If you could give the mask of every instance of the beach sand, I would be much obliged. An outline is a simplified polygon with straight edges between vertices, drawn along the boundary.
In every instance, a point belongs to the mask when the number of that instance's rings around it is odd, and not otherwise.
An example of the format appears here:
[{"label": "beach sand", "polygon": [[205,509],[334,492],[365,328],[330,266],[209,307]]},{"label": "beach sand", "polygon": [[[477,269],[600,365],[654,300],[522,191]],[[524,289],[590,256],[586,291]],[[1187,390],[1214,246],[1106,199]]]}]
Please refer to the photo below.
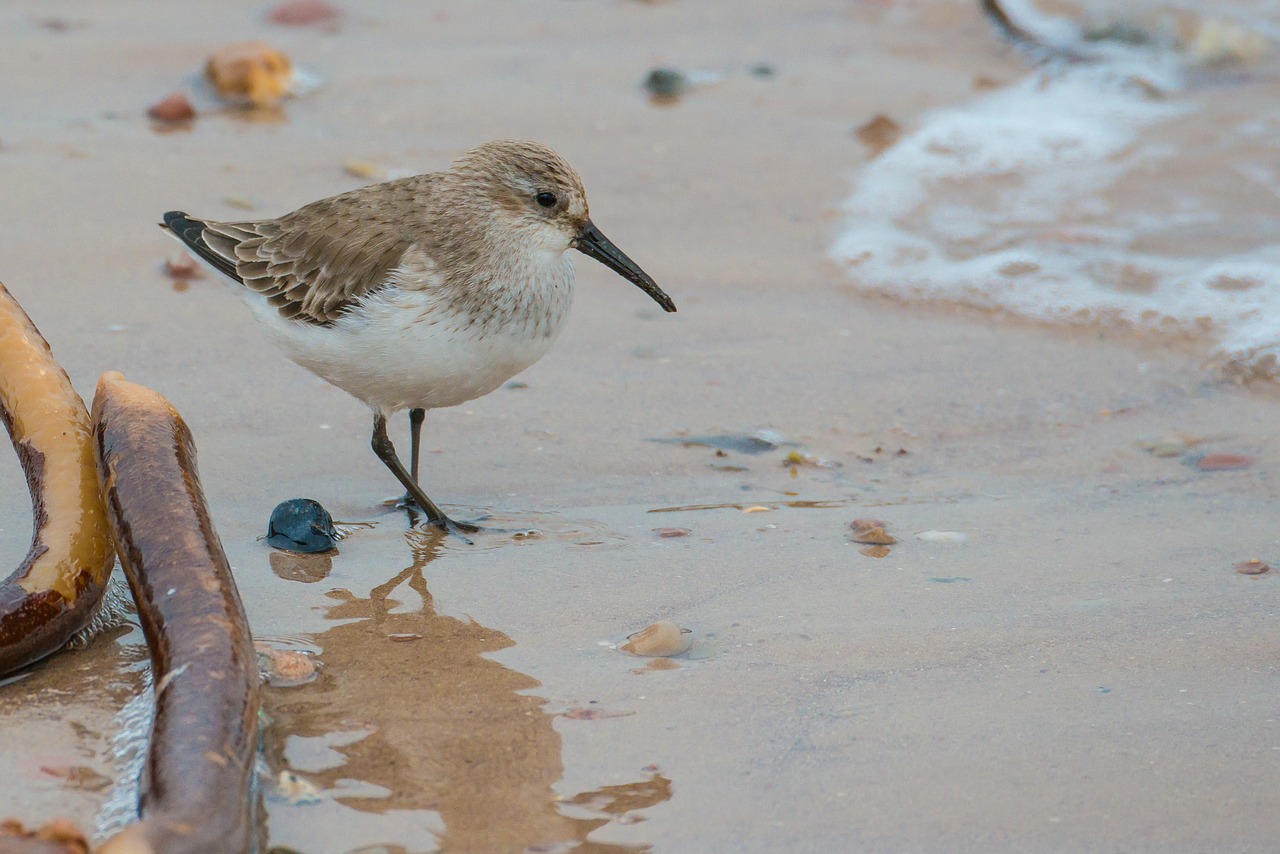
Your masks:
[{"label": "beach sand", "polygon": [[[969,2],[716,2],[380,3],[327,28],[268,25],[263,4],[17,3],[0,8],[0,278],[25,306],[84,395],[108,369],[167,394],[192,426],[205,489],[256,635],[268,643],[316,652],[324,670],[312,685],[267,690],[265,833],[270,844],[305,852],[388,851],[1272,851],[1280,831],[1276,572],[1252,578],[1232,571],[1239,560],[1280,561],[1276,530],[1280,408],[1271,387],[1237,387],[1206,368],[1207,343],[1097,327],[1048,328],[988,313],[867,298],[827,256],[853,174],[869,153],[852,131],[880,112],[909,128],[916,115],[1026,74],[1026,59],[1001,42]],[[351,158],[411,172],[441,169],[464,148],[501,136],[539,139],[558,149],[585,177],[595,222],[676,299],[673,317],[603,267],[580,259],[577,304],[563,339],[513,387],[426,420],[425,489],[447,506],[535,536],[486,535],[473,547],[417,531],[378,503],[399,490],[369,449],[370,413],[273,351],[229,289],[206,277],[179,289],[159,268],[179,248],[154,225],[166,209],[225,219],[272,216],[364,182],[342,169]],[[141,686],[145,651],[136,625],[54,658],[0,692],[0,803],[29,824],[63,815],[91,829],[108,799],[130,797],[116,714]],[[209,52],[247,38],[267,39],[324,82],[272,121],[253,122],[204,100],[191,128],[159,133],[144,110],[172,90],[193,87]],[[355,528],[330,563],[296,565],[259,541],[276,502],[313,496]],[[17,563],[31,532],[20,469],[8,453],[0,457],[0,545]],[[660,618],[689,627],[692,649],[663,670],[613,647]],[[721,74],[668,107],[649,104],[640,83],[655,65]],[[796,443],[758,454],[657,440],[767,431]],[[850,540],[853,518],[879,518],[900,541],[881,559]],[[1193,463],[1206,451],[1252,456],[1244,470],[1202,471]],[[272,784],[288,768],[311,785],[291,800]],[[1188,445],[1181,455],[1156,457],[1143,444],[1172,435]],[[793,450],[834,465],[786,465]]]}]

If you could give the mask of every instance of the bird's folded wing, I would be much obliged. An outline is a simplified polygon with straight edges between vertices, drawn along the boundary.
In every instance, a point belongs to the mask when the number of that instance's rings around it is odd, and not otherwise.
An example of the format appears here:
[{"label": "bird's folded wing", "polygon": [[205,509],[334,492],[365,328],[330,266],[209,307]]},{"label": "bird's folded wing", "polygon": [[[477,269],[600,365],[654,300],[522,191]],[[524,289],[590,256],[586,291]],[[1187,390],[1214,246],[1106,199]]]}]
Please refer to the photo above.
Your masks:
[{"label": "bird's folded wing", "polygon": [[245,286],[266,296],[284,317],[324,324],[332,322],[350,305],[368,293],[385,285],[413,243],[410,220],[416,191],[424,189],[407,183],[402,187],[383,186],[377,195],[365,188],[315,202],[279,219],[253,222],[206,223],[201,237],[210,252],[233,265],[237,277]]}]

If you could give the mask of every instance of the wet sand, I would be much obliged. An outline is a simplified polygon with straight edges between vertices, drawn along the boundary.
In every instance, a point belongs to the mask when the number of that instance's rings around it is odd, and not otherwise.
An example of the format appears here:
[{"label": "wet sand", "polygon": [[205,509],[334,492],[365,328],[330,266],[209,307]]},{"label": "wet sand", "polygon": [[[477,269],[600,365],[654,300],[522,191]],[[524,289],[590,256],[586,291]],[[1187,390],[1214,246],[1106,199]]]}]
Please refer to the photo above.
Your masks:
[{"label": "wet sand", "polygon": [[[267,762],[313,783],[314,798],[266,797],[269,844],[320,853],[380,844],[393,851],[1271,850],[1280,827],[1275,573],[1251,578],[1231,571],[1237,560],[1278,561],[1275,394],[1225,383],[1203,367],[1203,345],[1097,329],[1051,330],[988,315],[864,299],[826,258],[852,171],[867,154],[851,130],[881,111],[908,125],[919,111],[971,97],[975,77],[1012,81],[1025,67],[966,3],[589,2],[501,5],[387,3],[346,17],[334,32],[266,25],[263,5],[61,4],[55,28],[44,5],[17,1],[0,10],[0,182],[0,278],[27,308],[84,395],[108,368],[163,391],[183,413],[199,443],[202,480],[257,636],[318,653],[325,669],[313,685],[268,690]],[[158,267],[177,247],[153,225],[170,208],[217,217],[270,216],[361,183],[341,169],[351,157],[413,172],[442,168],[463,148],[493,137],[531,137],[554,145],[585,175],[596,223],[675,297],[681,312],[665,317],[632,287],[596,264],[580,263],[577,306],[562,340],[512,388],[427,418],[426,490],[441,502],[542,536],[439,542],[378,505],[398,490],[368,448],[369,413],[274,352],[231,293],[206,277],[179,292]],[[29,823],[64,814],[87,828],[126,775],[112,758],[115,716],[140,683],[141,632],[117,631],[0,690],[1,802]],[[216,46],[261,36],[326,81],[272,124],[205,112],[188,131],[155,132],[144,108],[189,81]],[[330,566],[288,566],[257,540],[278,500],[314,496],[340,520],[376,522],[345,539]],[[789,446],[757,456],[648,440],[770,429],[839,467],[784,466]],[[666,671],[610,647],[658,618],[692,628],[693,650]],[[30,533],[21,474],[11,455],[0,456],[0,547],[22,555]],[[638,84],[655,64],[724,73],[670,108],[649,105]],[[856,517],[878,517],[901,542],[882,560],[862,555],[847,526]],[[1201,450],[1251,454],[1257,461],[1244,471],[1203,472],[1190,463]],[[1140,443],[1174,433],[1204,439],[1183,457],[1155,458]],[[921,541],[921,531],[963,531],[966,542]],[[652,528],[689,527],[688,537],[661,540]],[[247,215],[224,203],[228,195],[258,202]]]}]

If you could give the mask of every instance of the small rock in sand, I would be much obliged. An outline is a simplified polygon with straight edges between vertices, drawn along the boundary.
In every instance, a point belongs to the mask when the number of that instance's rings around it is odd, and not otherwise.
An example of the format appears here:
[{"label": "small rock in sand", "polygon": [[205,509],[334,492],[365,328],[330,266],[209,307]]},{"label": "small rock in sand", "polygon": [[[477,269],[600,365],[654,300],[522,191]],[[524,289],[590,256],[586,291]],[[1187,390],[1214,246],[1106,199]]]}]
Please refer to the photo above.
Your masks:
[{"label": "small rock in sand", "polygon": [[295,26],[303,26],[335,22],[341,15],[341,10],[321,0],[290,0],[281,4],[268,13],[268,20],[277,24]]},{"label": "small rock in sand", "polygon": [[902,129],[899,124],[884,114],[878,114],[856,129],[855,134],[859,140],[870,149],[872,157],[879,154],[896,143],[902,137]]},{"label": "small rock in sand", "polygon": [[274,548],[305,554],[314,554],[328,552],[334,549],[338,535],[329,512],[315,500],[306,498],[298,498],[280,502],[270,516],[266,542]]},{"label": "small rock in sand", "polygon": [[1270,570],[1269,565],[1256,558],[1237,563],[1234,568],[1237,573],[1256,576],[1266,573]]},{"label": "small rock in sand", "polygon": [[196,110],[186,95],[181,92],[173,92],[147,109],[147,115],[156,120],[166,122],[175,122],[190,121],[196,117]]},{"label": "small rock in sand", "polygon": [[258,658],[259,670],[265,683],[274,687],[293,687],[309,683],[316,678],[318,671],[318,663],[313,657],[298,651],[277,649],[261,642],[255,642],[255,648]]},{"label": "small rock in sand", "polygon": [[166,275],[176,280],[187,280],[202,277],[203,273],[198,263],[191,256],[184,252],[179,252],[167,257],[163,265],[163,270]]},{"label": "small rock in sand", "polygon": [[1254,464],[1255,458],[1247,455],[1231,453],[1209,453],[1200,457],[1195,463],[1196,468],[1202,471],[1223,471],[1240,470],[1248,468]]},{"label": "small rock in sand", "polygon": [[659,67],[652,69],[646,77],[644,83],[644,87],[654,102],[666,104],[673,103],[683,96],[689,87],[689,79],[685,74],[675,69]]}]

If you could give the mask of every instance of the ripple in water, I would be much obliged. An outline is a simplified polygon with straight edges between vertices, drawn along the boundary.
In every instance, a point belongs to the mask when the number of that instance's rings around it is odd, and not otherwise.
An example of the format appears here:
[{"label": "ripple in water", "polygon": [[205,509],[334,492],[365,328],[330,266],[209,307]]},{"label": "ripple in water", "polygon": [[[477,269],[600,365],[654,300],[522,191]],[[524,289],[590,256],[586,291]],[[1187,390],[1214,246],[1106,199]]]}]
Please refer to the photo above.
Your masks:
[{"label": "ripple in water", "polygon": [[[454,536],[445,536],[440,544],[443,549],[456,553],[468,554],[510,547],[529,547],[546,543],[557,543],[592,549],[613,549],[625,547],[629,541],[624,537],[611,532],[605,523],[590,520],[568,519],[557,513],[536,511],[526,512],[484,511],[470,508],[470,512],[447,511],[455,518],[475,521],[485,529],[469,536],[474,541],[471,546]],[[440,532],[420,523],[410,531],[409,536],[423,540],[443,536]]]}]

